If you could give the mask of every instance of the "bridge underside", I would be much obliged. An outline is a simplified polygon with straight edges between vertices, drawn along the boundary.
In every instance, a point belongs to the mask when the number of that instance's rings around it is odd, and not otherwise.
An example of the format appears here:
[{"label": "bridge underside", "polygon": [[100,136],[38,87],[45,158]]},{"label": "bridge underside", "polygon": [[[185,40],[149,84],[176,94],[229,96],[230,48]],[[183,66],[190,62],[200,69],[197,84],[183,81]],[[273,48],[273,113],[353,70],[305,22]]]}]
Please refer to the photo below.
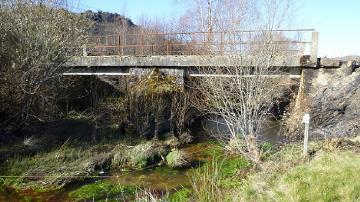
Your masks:
[{"label": "bridge underside", "polygon": [[[167,55],[165,56],[92,56],[78,57],[74,58],[65,65],[69,68],[63,75],[96,75],[119,76],[128,76],[134,74],[138,74],[140,69],[159,68],[170,73],[176,71],[186,71],[187,76],[212,76],[208,75],[200,74],[197,69],[200,67],[216,67],[251,66],[255,59],[249,57],[231,56],[175,56]],[[293,70],[299,70],[300,65],[300,57],[294,57],[278,58],[274,60],[274,66],[292,69],[291,72],[298,72]],[[230,75],[212,75],[215,76],[232,76]]]},{"label": "bridge underside", "polygon": [[[152,68],[158,68],[169,73],[170,74],[179,76],[181,75],[195,77],[207,76],[226,77],[230,77],[233,75],[227,74],[201,74],[198,70],[199,67],[213,67],[215,68],[239,66],[247,67],[252,66],[256,58],[236,56],[226,55],[228,56],[210,56],[206,55],[180,56],[165,55],[163,56],[92,56],[76,57],[74,58],[66,64],[66,71],[62,75],[94,75],[117,76],[144,75],[143,74]],[[286,73],[285,75],[268,75],[268,77],[282,77],[299,78],[302,68],[329,67],[339,67],[340,63],[339,61],[334,61],[320,60],[315,64],[310,62],[309,58],[304,56],[289,56],[285,57],[274,58],[272,67],[280,67],[282,71]]]}]

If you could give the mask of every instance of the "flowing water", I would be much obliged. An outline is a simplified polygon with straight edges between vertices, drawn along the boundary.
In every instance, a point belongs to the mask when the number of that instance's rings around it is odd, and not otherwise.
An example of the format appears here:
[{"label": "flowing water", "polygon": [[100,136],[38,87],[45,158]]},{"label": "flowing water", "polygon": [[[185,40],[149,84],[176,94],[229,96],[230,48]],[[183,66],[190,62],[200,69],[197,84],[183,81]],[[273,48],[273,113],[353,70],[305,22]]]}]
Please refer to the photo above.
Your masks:
[{"label": "flowing water", "polygon": [[[261,136],[259,137],[260,141],[264,141],[272,143],[276,143],[280,142],[285,138],[279,134],[281,126],[281,125],[280,121],[275,119],[276,118],[269,118],[265,120],[266,121],[262,124],[262,128],[261,128],[259,133]],[[212,120],[206,120],[202,122],[202,127],[208,134],[215,133],[228,133],[229,131],[226,126],[225,121],[222,119],[214,119]]]},{"label": "flowing water", "polygon": [[[171,168],[164,165],[135,171],[113,171],[110,173],[104,173],[108,176],[101,179],[93,179],[80,183],[69,185],[62,189],[57,191],[38,193],[28,190],[17,192],[11,189],[0,190],[0,202],[5,201],[13,202],[22,201],[72,201],[72,199],[68,197],[68,193],[86,184],[92,183],[98,180],[107,180],[124,185],[130,185],[143,188],[141,189],[150,189],[161,192],[190,186],[188,174],[193,169],[212,158],[211,151],[217,148],[218,146],[212,143],[206,138],[200,138],[193,144],[186,145],[182,148],[189,156],[191,162],[193,162],[192,167],[179,169]],[[280,141],[281,139],[278,133],[280,125],[278,121],[269,119],[262,130],[262,134],[264,134],[264,138],[262,139],[273,143]],[[226,127],[223,125],[221,120],[216,121],[204,121],[195,128],[204,128],[206,131],[197,129],[193,131],[195,135],[199,137],[199,134],[217,132],[222,131],[222,132],[226,131]]]},{"label": "flowing water", "polygon": [[[130,185],[143,188],[144,189],[151,189],[155,191],[163,192],[178,188],[190,186],[188,175],[192,168],[180,168],[182,169],[171,168],[164,165],[137,171],[126,171],[128,172],[115,171],[108,173],[109,177],[102,178],[101,180],[109,180],[122,185]],[[11,189],[7,189],[0,193],[0,201],[48,201],[71,201],[71,198],[68,197],[68,193],[86,184],[94,182],[97,180],[93,180],[86,183],[70,185],[58,191],[39,193],[28,190],[17,192]],[[198,165],[211,159],[211,155],[209,155],[209,151],[213,150],[216,145],[206,142],[186,145],[183,149],[190,157],[189,161],[194,163],[193,168],[198,166]]]}]

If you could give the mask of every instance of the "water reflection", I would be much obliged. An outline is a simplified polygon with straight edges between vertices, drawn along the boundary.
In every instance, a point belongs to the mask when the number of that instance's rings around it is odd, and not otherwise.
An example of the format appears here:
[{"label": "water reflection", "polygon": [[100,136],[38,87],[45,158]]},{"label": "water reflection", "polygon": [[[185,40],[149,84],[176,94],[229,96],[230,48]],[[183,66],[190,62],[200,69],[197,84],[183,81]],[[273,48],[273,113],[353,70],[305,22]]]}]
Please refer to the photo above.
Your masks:
[{"label": "water reflection", "polygon": [[[271,117],[267,119],[262,123],[262,127],[260,130],[259,135],[260,133],[259,139],[260,141],[264,141],[272,143],[276,143],[280,142],[285,139],[284,138],[280,133],[281,125],[281,121],[277,120]],[[223,133],[224,134],[229,133],[229,130],[223,118],[214,118],[212,119],[206,119],[202,120],[202,124],[201,124],[204,130],[209,134],[219,134]]]}]

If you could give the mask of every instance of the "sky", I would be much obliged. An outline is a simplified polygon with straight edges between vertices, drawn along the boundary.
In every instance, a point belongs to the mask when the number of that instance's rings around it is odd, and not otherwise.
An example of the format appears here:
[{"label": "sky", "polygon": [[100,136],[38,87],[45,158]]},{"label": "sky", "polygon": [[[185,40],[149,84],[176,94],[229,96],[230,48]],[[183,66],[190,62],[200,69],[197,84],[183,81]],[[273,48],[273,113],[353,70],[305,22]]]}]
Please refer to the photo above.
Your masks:
[{"label": "sky", "polygon": [[[360,55],[360,0],[296,0],[296,14],[297,20],[296,22],[297,28],[315,28],[319,33],[319,57],[338,57],[350,55]],[[82,0],[80,4],[80,10],[85,10],[117,12],[131,19],[135,24],[139,24],[140,20],[145,16],[150,19],[166,20],[170,20],[180,16],[185,12],[186,8],[183,0]]]}]

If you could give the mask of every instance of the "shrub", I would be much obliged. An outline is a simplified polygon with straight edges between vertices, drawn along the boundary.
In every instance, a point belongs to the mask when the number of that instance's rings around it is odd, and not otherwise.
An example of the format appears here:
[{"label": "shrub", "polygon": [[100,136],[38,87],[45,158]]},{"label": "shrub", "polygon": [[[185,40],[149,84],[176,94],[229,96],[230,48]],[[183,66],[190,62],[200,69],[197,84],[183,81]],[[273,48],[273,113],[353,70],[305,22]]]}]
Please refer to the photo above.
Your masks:
[{"label": "shrub", "polygon": [[176,167],[184,167],[189,165],[189,162],[187,161],[188,157],[188,155],[183,151],[177,149],[173,149],[166,157],[166,159],[168,166],[175,168]]}]

